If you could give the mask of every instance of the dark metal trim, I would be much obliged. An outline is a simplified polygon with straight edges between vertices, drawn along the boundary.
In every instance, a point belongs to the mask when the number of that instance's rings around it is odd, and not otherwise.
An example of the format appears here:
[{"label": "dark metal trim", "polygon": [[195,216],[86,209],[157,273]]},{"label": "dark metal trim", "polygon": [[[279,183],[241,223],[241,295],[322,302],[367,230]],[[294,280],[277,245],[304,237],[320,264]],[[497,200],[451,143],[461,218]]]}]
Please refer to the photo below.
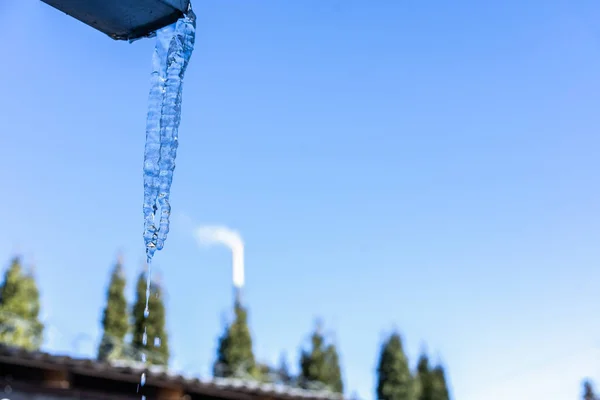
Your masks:
[{"label": "dark metal trim", "polygon": [[[188,9],[191,0],[123,0],[119,3],[109,2],[105,4],[100,0],[93,1],[89,0],[40,0],[44,3],[107,35],[115,40],[125,40],[132,41],[153,35],[157,30],[176,22]],[[114,8],[109,5],[114,3]],[[130,13],[124,12],[129,10]]]}]

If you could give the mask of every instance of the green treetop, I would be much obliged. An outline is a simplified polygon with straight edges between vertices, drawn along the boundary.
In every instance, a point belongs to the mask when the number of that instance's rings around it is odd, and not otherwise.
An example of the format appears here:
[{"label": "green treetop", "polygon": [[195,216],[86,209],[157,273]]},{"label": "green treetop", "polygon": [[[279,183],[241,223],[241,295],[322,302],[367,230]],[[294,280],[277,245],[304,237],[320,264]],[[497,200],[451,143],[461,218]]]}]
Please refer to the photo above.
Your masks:
[{"label": "green treetop", "polygon": [[121,260],[119,259],[112,272],[107,292],[107,296],[106,305],[103,311],[101,324],[102,323],[103,334],[101,342],[98,349],[98,359],[102,361],[117,358],[123,357],[124,353],[124,345],[125,337],[130,330],[129,322],[128,307],[125,295],[126,280],[123,271]]},{"label": "green treetop", "polygon": [[38,350],[42,344],[44,325],[39,321],[40,305],[39,291],[33,275],[24,273],[21,264],[20,257],[15,257],[5,274],[3,283],[0,287],[0,343],[31,350]]},{"label": "green treetop", "polygon": [[323,336],[319,327],[318,326],[311,336],[311,347],[309,351],[303,350],[302,351],[300,359],[300,377],[302,386],[307,387],[312,383],[319,383],[326,384],[325,361],[325,341]]},{"label": "green treetop", "polygon": [[326,383],[329,388],[334,392],[339,393],[343,393],[343,383],[338,353],[335,345],[331,344],[327,348],[325,353],[326,357],[325,369],[326,375]]},{"label": "green treetop", "polygon": [[217,357],[213,367],[213,375],[217,377],[253,377],[259,379],[260,372],[256,365],[253,349],[251,334],[248,324],[248,319],[247,310],[243,307],[239,301],[236,301],[234,308],[235,315],[234,320],[230,325],[226,327],[218,342]]},{"label": "green treetop", "polygon": [[450,400],[450,396],[445,374],[444,368],[439,365],[434,368],[432,372],[433,388],[434,388],[432,400]]},{"label": "green treetop", "polygon": [[309,351],[302,350],[300,361],[300,382],[303,387],[310,388],[324,386],[332,391],[341,393],[343,390],[343,384],[339,362],[339,357],[336,348],[333,344],[326,344],[325,339],[321,332],[321,327],[319,323],[311,336],[311,347]]},{"label": "green treetop", "polygon": [[394,332],[383,345],[381,351],[377,370],[378,380],[376,392],[376,398],[379,400],[415,400],[415,387],[406,356],[404,352],[400,336]]},{"label": "green treetop", "polygon": [[429,361],[427,354],[423,352],[420,356],[417,365],[417,369],[416,384],[418,389],[417,400],[434,400],[434,381],[432,372],[430,368]]},{"label": "green treetop", "polygon": [[136,296],[132,311],[133,325],[133,329],[132,346],[141,353],[145,354],[148,364],[167,366],[169,359],[169,352],[168,335],[166,329],[165,307],[163,301],[162,287],[157,282],[152,282],[149,295],[147,317],[145,316],[146,304],[147,272],[143,271],[139,277],[136,286]]}]

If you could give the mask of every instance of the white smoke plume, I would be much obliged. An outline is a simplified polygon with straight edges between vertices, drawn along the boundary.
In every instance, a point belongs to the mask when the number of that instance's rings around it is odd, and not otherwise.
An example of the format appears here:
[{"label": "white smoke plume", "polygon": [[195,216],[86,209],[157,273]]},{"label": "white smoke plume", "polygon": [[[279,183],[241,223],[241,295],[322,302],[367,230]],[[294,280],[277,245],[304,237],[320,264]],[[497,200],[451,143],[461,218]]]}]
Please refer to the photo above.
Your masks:
[{"label": "white smoke plume", "polygon": [[236,288],[242,288],[244,285],[244,243],[239,233],[224,226],[201,226],[195,230],[195,235],[196,239],[200,245],[216,245],[221,244],[226,246],[232,251],[233,269],[233,283]]}]

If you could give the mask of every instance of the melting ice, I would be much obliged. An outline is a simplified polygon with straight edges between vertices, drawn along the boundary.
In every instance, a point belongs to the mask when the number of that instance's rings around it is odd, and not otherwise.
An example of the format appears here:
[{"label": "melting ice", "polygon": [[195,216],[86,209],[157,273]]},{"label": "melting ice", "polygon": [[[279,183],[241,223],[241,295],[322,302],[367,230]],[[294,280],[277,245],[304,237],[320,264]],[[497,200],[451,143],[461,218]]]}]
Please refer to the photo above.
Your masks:
[{"label": "melting ice", "polygon": [[144,201],[143,205],[144,221],[144,238],[148,263],[149,265],[155,251],[163,248],[169,229],[169,220],[171,209],[169,202],[170,189],[173,177],[178,140],[178,129],[180,124],[183,78],[194,47],[196,18],[190,6],[187,13],[175,23],[158,31],[152,62],[153,66],[147,118],[145,151],[144,156]]},{"label": "melting ice", "polygon": [[[163,248],[169,229],[169,220],[171,209],[169,202],[170,189],[173,177],[178,140],[178,129],[180,124],[183,78],[194,47],[196,19],[190,5],[186,14],[175,23],[156,32],[156,43],[152,60],[153,67],[146,127],[146,140],[144,156],[144,201],[143,205],[144,221],[144,236],[148,267],[150,267],[154,252]],[[147,274],[146,304],[144,316],[149,317],[148,303],[150,294],[150,269]],[[142,373],[140,384],[144,385],[147,377]],[[147,345],[147,334],[145,330],[142,344]],[[146,361],[146,356],[143,352],[142,360]]]}]

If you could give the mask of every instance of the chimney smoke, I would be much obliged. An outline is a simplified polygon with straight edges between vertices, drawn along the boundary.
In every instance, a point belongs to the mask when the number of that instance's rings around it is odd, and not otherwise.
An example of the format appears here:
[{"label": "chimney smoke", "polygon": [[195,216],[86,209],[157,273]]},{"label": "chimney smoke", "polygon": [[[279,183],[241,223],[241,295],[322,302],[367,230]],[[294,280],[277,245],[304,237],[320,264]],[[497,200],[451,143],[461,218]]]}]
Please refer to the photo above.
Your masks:
[{"label": "chimney smoke", "polygon": [[224,245],[230,249],[232,253],[233,284],[235,288],[240,289],[244,286],[244,243],[239,233],[224,226],[202,226],[196,229],[195,234],[197,242],[201,245]]}]

